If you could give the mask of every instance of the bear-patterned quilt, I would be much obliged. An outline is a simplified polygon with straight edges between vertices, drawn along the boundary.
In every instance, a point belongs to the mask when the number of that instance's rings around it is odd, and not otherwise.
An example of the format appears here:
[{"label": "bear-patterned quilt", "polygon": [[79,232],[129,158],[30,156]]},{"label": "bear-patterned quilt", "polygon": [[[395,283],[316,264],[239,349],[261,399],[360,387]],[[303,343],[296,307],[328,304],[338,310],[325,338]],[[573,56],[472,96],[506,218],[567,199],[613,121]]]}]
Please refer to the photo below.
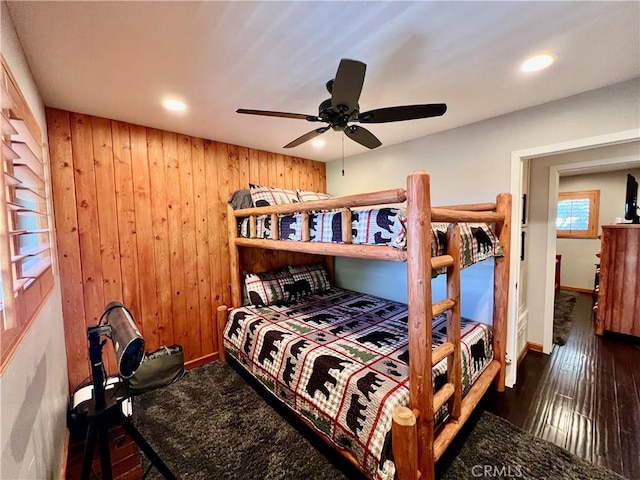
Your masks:
[{"label": "bear-patterned quilt", "polygon": [[[352,244],[386,245],[401,249],[406,249],[407,240],[406,233],[407,218],[405,209],[390,208],[352,210]],[[461,266],[465,267],[493,256],[502,256],[502,249],[494,232],[487,223],[460,223],[462,245],[461,252]],[[342,239],[342,218],[340,212],[310,213],[310,241],[340,243]],[[298,214],[279,216],[279,238],[283,240],[301,241],[302,216]],[[446,254],[446,239],[447,223],[432,223],[431,248],[433,256]],[[270,238],[272,226],[270,216],[258,216],[256,220],[256,238]],[[243,218],[239,223],[239,236],[249,238],[249,218]]]},{"label": "bear-patterned quilt", "polygon": [[[302,301],[289,306],[242,307],[230,311],[224,334],[224,349],[279,399],[307,420],[336,445],[351,452],[371,478],[392,479],[395,472],[391,448],[391,415],[395,407],[409,404],[408,380],[407,305],[333,287],[328,291],[307,297]],[[464,394],[493,359],[490,326],[462,319],[462,367]],[[433,320],[434,347],[446,342],[446,319],[444,315]],[[438,389],[447,382],[445,359],[434,367],[434,389]],[[446,405],[437,417],[446,416]]]}]

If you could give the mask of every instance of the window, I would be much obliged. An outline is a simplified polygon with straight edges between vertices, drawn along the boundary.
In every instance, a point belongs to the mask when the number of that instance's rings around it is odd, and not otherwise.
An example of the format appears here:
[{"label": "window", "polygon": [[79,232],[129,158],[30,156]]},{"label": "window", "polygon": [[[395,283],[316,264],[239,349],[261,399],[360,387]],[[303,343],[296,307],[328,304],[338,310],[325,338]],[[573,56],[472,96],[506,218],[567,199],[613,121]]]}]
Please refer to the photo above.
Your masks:
[{"label": "window", "polygon": [[3,170],[0,174],[0,318],[1,357],[0,367],[4,367],[52,289],[54,281],[51,265],[51,255],[45,183],[45,168],[42,135],[36,121],[6,65],[2,59],[2,75],[0,79],[1,103],[0,121],[2,138],[1,153]]},{"label": "window", "polygon": [[558,238],[597,238],[599,217],[599,202],[600,190],[588,190],[590,191],[566,192],[560,192],[558,199],[556,225]]}]

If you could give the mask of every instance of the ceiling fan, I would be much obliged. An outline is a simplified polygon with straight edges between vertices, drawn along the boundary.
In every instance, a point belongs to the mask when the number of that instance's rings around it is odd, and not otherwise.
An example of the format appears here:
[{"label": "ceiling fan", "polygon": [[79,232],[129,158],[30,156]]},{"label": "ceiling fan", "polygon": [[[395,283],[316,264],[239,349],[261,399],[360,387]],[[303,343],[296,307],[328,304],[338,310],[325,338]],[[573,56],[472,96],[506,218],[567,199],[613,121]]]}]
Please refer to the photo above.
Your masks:
[{"label": "ceiling fan", "polygon": [[318,116],[314,115],[247,109],[238,109],[236,113],[266,116],[299,119],[311,122],[323,122],[329,125],[312,130],[289,143],[283,148],[292,148],[300,145],[331,129],[338,131],[343,131],[347,137],[370,149],[379,147],[382,143],[374,134],[361,126],[350,124],[351,122],[368,123],[386,123],[440,116],[446,112],[447,108],[445,103],[409,105],[381,108],[361,113],[358,103],[365,77],[366,65],[359,61],[348,59],[341,59],[335,78],[327,82],[326,87],[332,97],[320,103]]}]

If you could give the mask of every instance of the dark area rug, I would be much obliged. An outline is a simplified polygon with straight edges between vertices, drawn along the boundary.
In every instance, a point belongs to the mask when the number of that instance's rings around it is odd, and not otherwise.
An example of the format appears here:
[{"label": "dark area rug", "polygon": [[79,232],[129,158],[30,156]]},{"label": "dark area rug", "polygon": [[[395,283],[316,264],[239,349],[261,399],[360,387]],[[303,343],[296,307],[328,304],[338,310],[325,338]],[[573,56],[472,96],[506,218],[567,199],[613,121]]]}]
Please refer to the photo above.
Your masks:
[{"label": "dark area rug", "polygon": [[[283,407],[265,399],[268,393],[261,389],[257,391],[247,383],[246,375],[221,362],[214,362],[188,372],[185,377],[171,386],[144,394],[134,399],[134,422],[143,435],[179,479],[266,479],[363,479],[361,473],[345,461]],[[457,480],[481,478],[567,479],[589,479],[598,480],[622,478],[609,470],[581,459],[550,443],[536,438],[503,419],[486,412],[477,412],[468,423],[437,466],[437,478],[444,480]],[[154,468],[147,478],[162,478]]]},{"label": "dark area rug", "polygon": [[436,478],[443,480],[458,480],[480,478],[520,479],[535,480],[624,480],[624,478],[611,470],[578,457],[554,444],[535,437],[500,417],[487,412],[480,412],[474,414],[459,436],[454,441],[436,467]]},{"label": "dark area rug", "polygon": [[[318,442],[311,443],[307,438],[314,438],[305,424],[293,426],[282,417],[288,413],[283,406],[277,406],[273,398],[268,398],[266,392],[259,393],[247,383],[247,374],[240,375],[237,370],[222,362],[214,362],[189,371],[182,379],[170,386],[134,398],[134,424],[176,476],[183,479],[205,479],[209,480],[242,479],[327,479],[352,478],[351,473],[358,475],[340,458],[331,463],[322,454],[328,448]],[[147,478],[162,478],[154,468]]]},{"label": "dark area rug", "polygon": [[556,293],[554,303],[553,339],[553,343],[561,346],[566,343],[572,328],[572,323],[575,311],[576,301],[576,293],[561,290]]}]

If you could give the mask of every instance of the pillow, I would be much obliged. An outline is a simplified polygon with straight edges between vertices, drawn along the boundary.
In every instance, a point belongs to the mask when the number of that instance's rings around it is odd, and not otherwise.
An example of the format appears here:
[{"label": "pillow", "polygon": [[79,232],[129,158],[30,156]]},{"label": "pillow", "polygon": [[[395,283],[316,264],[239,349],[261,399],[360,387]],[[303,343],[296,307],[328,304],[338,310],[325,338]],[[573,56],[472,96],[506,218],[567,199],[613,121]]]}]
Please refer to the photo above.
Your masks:
[{"label": "pillow", "polygon": [[294,284],[294,280],[288,269],[285,267],[277,270],[261,273],[246,273],[244,279],[246,302],[251,305],[260,306],[279,305],[287,302],[290,296],[285,289],[285,285],[290,285]]},{"label": "pillow", "polygon": [[243,190],[238,190],[233,193],[228,202],[233,208],[235,210],[253,207],[253,203],[250,190],[248,189],[241,189]]},{"label": "pillow", "polygon": [[312,265],[289,266],[289,271],[293,278],[294,286],[297,286],[298,291],[309,291],[313,294],[323,292],[331,288],[324,265],[320,264],[314,264]]},{"label": "pillow", "polygon": [[300,202],[310,201],[321,200],[332,198],[330,194],[318,192],[305,191],[297,189],[297,196]]},{"label": "pillow", "polygon": [[[463,268],[491,257],[496,256],[502,256],[503,252],[502,248],[497,237],[489,225],[485,223],[460,223],[461,245],[461,267]],[[432,256],[442,255],[446,253],[446,235],[448,224],[446,223],[435,222],[431,224],[432,232]]]},{"label": "pillow", "polygon": [[274,187],[267,187],[250,184],[250,191],[252,200],[255,207],[261,207],[278,205],[283,204],[298,203],[298,198],[295,191]]}]

